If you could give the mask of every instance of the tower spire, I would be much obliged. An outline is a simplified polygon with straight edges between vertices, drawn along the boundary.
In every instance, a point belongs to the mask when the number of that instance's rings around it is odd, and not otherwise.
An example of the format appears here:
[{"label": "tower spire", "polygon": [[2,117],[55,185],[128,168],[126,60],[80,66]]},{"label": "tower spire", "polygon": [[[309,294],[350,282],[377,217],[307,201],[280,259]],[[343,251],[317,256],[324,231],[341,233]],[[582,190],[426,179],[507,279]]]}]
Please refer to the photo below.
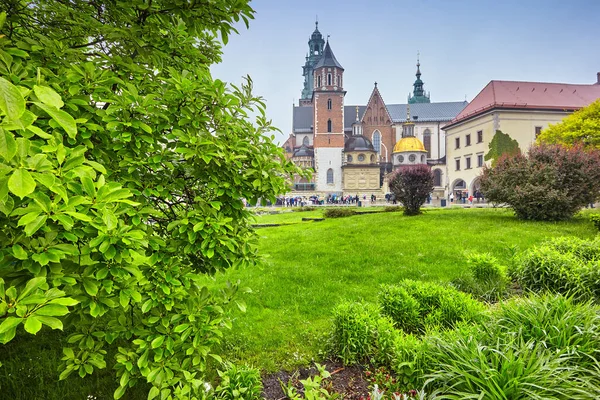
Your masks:
[{"label": "tower spire", "polygon": [[410,94],[409,97],[408,102],[412,104],[415,103],[430,103],[430,99],[429,95],[425,92],[423,87],[424,83],[421,79],[420,62],[420,52],[417,52],[417,64],[416,79],[413,85],[414,88],[412,97]]}]

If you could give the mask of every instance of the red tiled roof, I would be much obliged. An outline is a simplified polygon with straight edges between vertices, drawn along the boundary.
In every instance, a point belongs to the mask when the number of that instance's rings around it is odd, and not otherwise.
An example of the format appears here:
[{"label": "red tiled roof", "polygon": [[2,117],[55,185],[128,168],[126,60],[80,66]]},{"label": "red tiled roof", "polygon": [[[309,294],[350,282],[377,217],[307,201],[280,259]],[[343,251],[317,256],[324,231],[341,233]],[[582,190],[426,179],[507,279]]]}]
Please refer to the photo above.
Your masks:
[{"label": "red tiled roof", "polygon": [[600,84],[570,84],[533,82],[503,81],[493,80],[446,126],[450,126],[460,121],[476,116],[494,108],[511,109],[537,109],[560,110],[575,110],[586,106],[600,98]]}]

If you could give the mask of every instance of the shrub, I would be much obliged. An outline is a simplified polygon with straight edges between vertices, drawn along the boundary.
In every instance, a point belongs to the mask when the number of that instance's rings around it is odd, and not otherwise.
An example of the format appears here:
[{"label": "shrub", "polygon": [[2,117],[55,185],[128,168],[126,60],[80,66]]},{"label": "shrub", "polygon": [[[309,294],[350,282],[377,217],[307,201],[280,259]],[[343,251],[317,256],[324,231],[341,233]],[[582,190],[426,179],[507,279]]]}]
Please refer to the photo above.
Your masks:
[{"label": "shrub", "polygon": [[423,333],[427,327],[451,328],[459,321],[474,321],[478,320],[483,309],[483,305],[470,296],[451,287],[443,286],[431,283],[405,280],[398,285],[383,285],[379,295],[379,300],[383,314],[390,316],[395,323],[397,327],[408,333]]},{"label": "shrub", "polygon": [[302,206],[300,207],[293,207],[292,210],[293,212],[297,212],[312,211],[316,210],[318,208],[315,206]]},{"label": "shrub", "polygon": [[577,257],[570,253],[563,253],[547,245],[543,245],[530,249],[524,253],[516,265],[511,271],[512,277],[519,283],[522,288],[535,292],[549,291],[566,294],[569,293],[576,295],[580,295],[586,292],[584,285],[578,272],[581,268],[581,262]]},{"label": "shrub", "polygon": [[523,288],[534,292],[549,291],[565,294],[571,294],[581,297],[592,297],[600,298],[600,271],[598,267],[600,262],[600,239],[590,240],[584,240],[576,238],[555,238],[539,246],[533,248],[524,253],[510,272],[512,278],[518,282]]},{"label": "shrub", "polygon": [[433,186],[434,180],[431,168],[425,165],[417,165],[404,167],[397,169],[392,175],[389,182],[390,190],[396,195],[396,199],[401,202],[404,208],[404,215],[412,216],[420,214],[420,208],[425,202],[430,194],[433,190]]},{"label": "shrub", "polygon": [[341,218],[356,215],[356,211],[352,209],[346,208],[328,208],[323,212],[324,217],[329,218]]},{"label": "shrub", "polygon": [[515,298],[501,305],[494,314],[489,324],[491,338],[508,338],[519,337],[525,342],[534,341],[541,344],[551,352],[564,352],[571,355],[577,365],[591,367],[594,359],[598,359],[597,351],[600,347],[600,307],[590,302],[577,302],[572,298],[557,294],[540,295],[534,295],[524,298]]},{"label": "shrub", "polygon": [[504,272],[503,268],[499,263],[497,259],[489,254],[470,254],[467,258],[469,269],[467,274],[452,281],[453,286],[462,291],[468,293],[481,300],[491,302],[497,301],[506,296],[507,292],[508,280]]},{"label": "shrub", "polygon": [[593,214],[589,216],[589,218],[590,220],[599,231],[600,229],[600,214]]},{"label": "shrub", "polygon": [[385,212],[399,212],[404,210],[405,209],[401,206],[385,206],[383,210]]},{"label": "shrub", "polygon": [[585,151],[580,147],[567,148],[559,145],[532,146],[527,155],[519,154],[501,157],[495,167],[484,167],[481,179],[481,190],[490,202],[506,203],[514,210],[518,218],[534,220],[561,220],[570,218],[580,209],[595,200],[600,193],[600,151]]},{"label": "shrub", "polygon": [[425,390],[432,390],[432,395],[447,399],[546,399],[596,398],[583,396],[582,380],[578,379],[578,368],[570,368],[566,366],[570,356],[563,354],[553,354],[547,351],[542,343],[531,341],[527,342],[518,337],[507,343],[499,341],[493,342],[489,345],[482,345],[476,336],[458,335],[453,341],[437,340],[436,350],[438,354],[439,363],[434,371],[427,375]]},{"label": "shrub", "polygon": [[387,317],[382,316],[377,306],[360,303],[344,303],[335,308],[333,314],[334,325],[331,343],[332,353],[347,365],[352,365],[368,359],[372,359],[383,364],[391,363],[393,346],[397,332],[393,326],[393,322]]},{"label": "shrub", "polygon": [[221,380],[219,385],[215,389],[215,398],[219,399],[232,400],[242,399],[243,400],[257,400],[262,398],[261,394],[262,390],[262,381],[258,369],[246,366],[238,367],[231,363],[227,362],[224,371],[217,371]]}]

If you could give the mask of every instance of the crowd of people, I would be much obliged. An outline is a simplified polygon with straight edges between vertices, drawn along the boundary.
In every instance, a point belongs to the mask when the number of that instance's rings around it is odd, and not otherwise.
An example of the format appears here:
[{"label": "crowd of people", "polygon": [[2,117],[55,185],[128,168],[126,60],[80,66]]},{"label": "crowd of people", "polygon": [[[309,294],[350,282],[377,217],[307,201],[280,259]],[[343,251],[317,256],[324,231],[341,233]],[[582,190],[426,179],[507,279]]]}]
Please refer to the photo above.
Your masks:
[{"label": "crowd of people", "polygon": [[454,203],[456,199],[456,203],[469,204],[473,204],[474,202],[479,203],[484,203],[485,199],[484,195],[478,189],[472,194],[465,190],[458,190],[454,193],[451,192],[449,196],[450,203]]}]

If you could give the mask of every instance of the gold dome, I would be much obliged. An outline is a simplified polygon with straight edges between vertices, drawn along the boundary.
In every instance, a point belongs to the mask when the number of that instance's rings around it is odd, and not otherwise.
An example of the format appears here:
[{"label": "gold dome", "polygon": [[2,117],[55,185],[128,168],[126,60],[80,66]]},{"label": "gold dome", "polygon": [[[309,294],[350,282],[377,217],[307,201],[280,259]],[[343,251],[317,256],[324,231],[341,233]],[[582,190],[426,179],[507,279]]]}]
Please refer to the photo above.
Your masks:
[{"label": "gold dome", "polygon": [[418,138],[414,137],[404,137],[395,144],[393,151],[393,153],[404,152],[416,151],[423,152],[427,152],[422,142]]}]

